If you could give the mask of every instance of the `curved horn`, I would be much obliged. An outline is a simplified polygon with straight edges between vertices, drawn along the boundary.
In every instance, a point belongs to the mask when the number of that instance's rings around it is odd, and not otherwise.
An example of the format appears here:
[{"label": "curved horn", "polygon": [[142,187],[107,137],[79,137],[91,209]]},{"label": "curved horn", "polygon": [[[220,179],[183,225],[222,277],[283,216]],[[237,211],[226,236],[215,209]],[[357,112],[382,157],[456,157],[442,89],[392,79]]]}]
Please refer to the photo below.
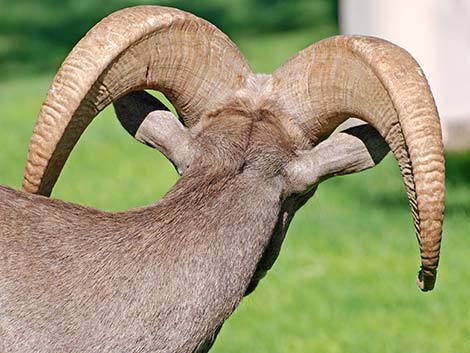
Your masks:
[{"label": "curved horn", "polygon": [[313,143],[317,143],[348,117],[357,117],[373,125],[387,141],[397,160],[405,183],[421,253],[421,267],[417,283],[423,291],[431,290],[434,286],[439,257],[444,206],[444,161],[440,122],[430,89],[422,71],[413,58],[404,50],[386,41],[371,37],[353,36],[338,36],[320,42],[305,49],[293,57],[279,68],[274,75],[281,99],[286,108]]},{"label": "curved horn", "polygon": [[242,86],[251,69],[243,56],[227,36],[211,24],[193,15],[179,10],[154,6],[138,6],[113,13],[95,26],[75,47],[63,63],[52,84],[41,110],[31,139],[22,189],[29,192],[49,195],[72,149],[85,129],[96,115],[114,100],[132,91],[146,89],[155,89],[163,92],[173,104],[187,126],[195,125],[201,115],[214,108],[218,102]]}]

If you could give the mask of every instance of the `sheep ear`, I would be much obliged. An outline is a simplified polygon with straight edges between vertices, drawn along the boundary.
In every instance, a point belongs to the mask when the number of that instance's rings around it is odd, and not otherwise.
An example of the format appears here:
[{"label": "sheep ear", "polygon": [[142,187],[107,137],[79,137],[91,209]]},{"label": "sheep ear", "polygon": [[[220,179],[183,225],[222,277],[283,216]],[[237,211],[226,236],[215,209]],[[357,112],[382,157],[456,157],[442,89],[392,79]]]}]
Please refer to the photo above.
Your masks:
[{"label": "sheep ear", "polygon": [[167,112],[168,108],[157,99],[150,94],[144,91],[134,91],[116,100],[113,104],[117,118],[126,131],[128,131],[134,138],[138,129],[149,113],[156,111],[163,111]]},{"label": "sheep ear", "polygon": [[188,167],[193,159],[195,151],[195,144],[189,130],[156,98],[144,91],[136,91],[128,94],[117,100],[113,103],[116,114],[123,127],[138,141],[158,150],[164,154],[175,166],[179,174],[182,174]]},{"label": "sheep ear", "polygon": [[302,152],[298,157],[288,164],[286,171],[291,192],[302,192],[333,176],[355,173],[375,166],[384,158],[389,151],[389,147],[383,138],[372,126],[366,124],[364,125],[356,126],[332,135],[327,139],[308,151]]}]

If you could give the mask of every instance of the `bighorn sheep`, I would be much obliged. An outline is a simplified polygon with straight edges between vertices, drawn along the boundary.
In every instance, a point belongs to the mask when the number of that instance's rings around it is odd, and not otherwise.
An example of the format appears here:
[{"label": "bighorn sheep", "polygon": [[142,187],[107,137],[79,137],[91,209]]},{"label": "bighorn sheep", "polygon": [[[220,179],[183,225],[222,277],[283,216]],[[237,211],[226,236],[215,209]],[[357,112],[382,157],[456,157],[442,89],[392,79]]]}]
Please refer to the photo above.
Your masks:
[{"label": "bighorn sheep", "polygon": [[[317,184],[331,176],[359,171],[376,165],[391,148],[396,158],[405,182],[421,252],[421,268],[417,281],[423,292],[433,288],[438,264],[444,201],[444,163],[439,118],[426,79],[416,62],[401,48],[380,39],[357,36],[338,36],[319,42],[296,54],[271,75],[255,75],[235,45],[213,25],[190,14],[171,8],[143,6],[118,11],[101,21],[78,43],[59,70],[42,107],[31,140],[22,191],[0,187],[0,351],[6,352],[208,352],[218,330],[246,293],[250,293],[275,260],[293,214],[314,194]],[[139,140],[162,151],[183,175],[163,199],[144,208],[115,213],[109,213],[32,194],[49,195],[67,158],[85,128],[100,111],[113,102],[122,125]],[[157,89],[166,95],[179,113],[181,124],[143,89]],[[330,136],[331,132],[351,115],[370,123]]]}]

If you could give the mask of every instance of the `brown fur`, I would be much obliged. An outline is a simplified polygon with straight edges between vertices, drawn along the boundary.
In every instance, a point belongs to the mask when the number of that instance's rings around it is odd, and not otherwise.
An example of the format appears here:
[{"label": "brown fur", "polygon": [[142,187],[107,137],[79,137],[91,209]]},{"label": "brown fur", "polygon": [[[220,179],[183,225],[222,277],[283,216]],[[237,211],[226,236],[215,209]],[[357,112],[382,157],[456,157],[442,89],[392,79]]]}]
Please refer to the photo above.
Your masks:
[{"label": "brown fur", "polygon": [[[234,310],[244,295],[251,293],[276,259],[289,224],[296,211],[314,194],[323,166],[317,155],[335,153],[345,166],[354,165],[357,170],[371,167],[368,151],[361,140],[357,143],[344,140],[352,149],[343,157],[338,143],[319,145],[312,159],[306,153],[298,160],[298,151],[305,148],[307,144],[268,95],[260,94],[255,100],[246,92],[242,91],[224,107],[208,114],[190,131],[184,132],[181,127],[171,130],[176,120],[163,120],[169,129],[161,129],[171,135],[173,130],[185,135],[195,151],[182,176],[164,198],[152,205],[131,211],[110,213],[18,191],[0,186],[0,352],[128,352],[203,353],[209,350],[222,324]],[[293,161],[302,164],[304,159],[308,168],[319,165],[315,173],[300,174],[302,188],[292,192],[292,177],[286,174]],[[145,141],[172,141],[168,137],[148,136],[155,128],[143,131]],[[140,95],[131,95],[131,106],[139,106]],[[327,172],[342,172],[328,165]],[[358,156],[351,160],[350,151],[357,151]],[[299,178],[299,168],[295,166],[293,175]],[[123,113],[133,115],[131,109]]]},{"label": "brown fur", "polygon": [[280,128],[275,116],[267,110],[250,111],[232,107],[205,118],[205,127],[195,136],[201,152],[190,168],[164,198],[153,205],[136,210],[113,214],[21,192],[4,187],[0,188],[0,254],[0,334],[3,338],[0,348],[5,352],[71,351],[88,352],[106,351],[173,352],[191,352],[220,326],[235,308],[247,290],[257,265],[277,229],[276,238],[286,231],[277,225],[285,199],[283,195],[282,167],[293,154],[293,147]]}]

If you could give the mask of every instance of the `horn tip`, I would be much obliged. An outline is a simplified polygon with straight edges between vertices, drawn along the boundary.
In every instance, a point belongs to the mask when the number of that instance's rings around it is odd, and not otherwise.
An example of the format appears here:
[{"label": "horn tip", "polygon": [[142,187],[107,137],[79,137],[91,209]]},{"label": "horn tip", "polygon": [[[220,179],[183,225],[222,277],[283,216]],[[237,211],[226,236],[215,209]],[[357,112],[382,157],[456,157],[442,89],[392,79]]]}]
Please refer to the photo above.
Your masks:
[{"label": "horn tip", "polygon": [[418,274],[418,276],[416,282],[421,291],[426,292],[433,290],[433,289],[435,285],[436,277],[437,273],[435,272],[431,274],[427,274],[421,269]]}]

